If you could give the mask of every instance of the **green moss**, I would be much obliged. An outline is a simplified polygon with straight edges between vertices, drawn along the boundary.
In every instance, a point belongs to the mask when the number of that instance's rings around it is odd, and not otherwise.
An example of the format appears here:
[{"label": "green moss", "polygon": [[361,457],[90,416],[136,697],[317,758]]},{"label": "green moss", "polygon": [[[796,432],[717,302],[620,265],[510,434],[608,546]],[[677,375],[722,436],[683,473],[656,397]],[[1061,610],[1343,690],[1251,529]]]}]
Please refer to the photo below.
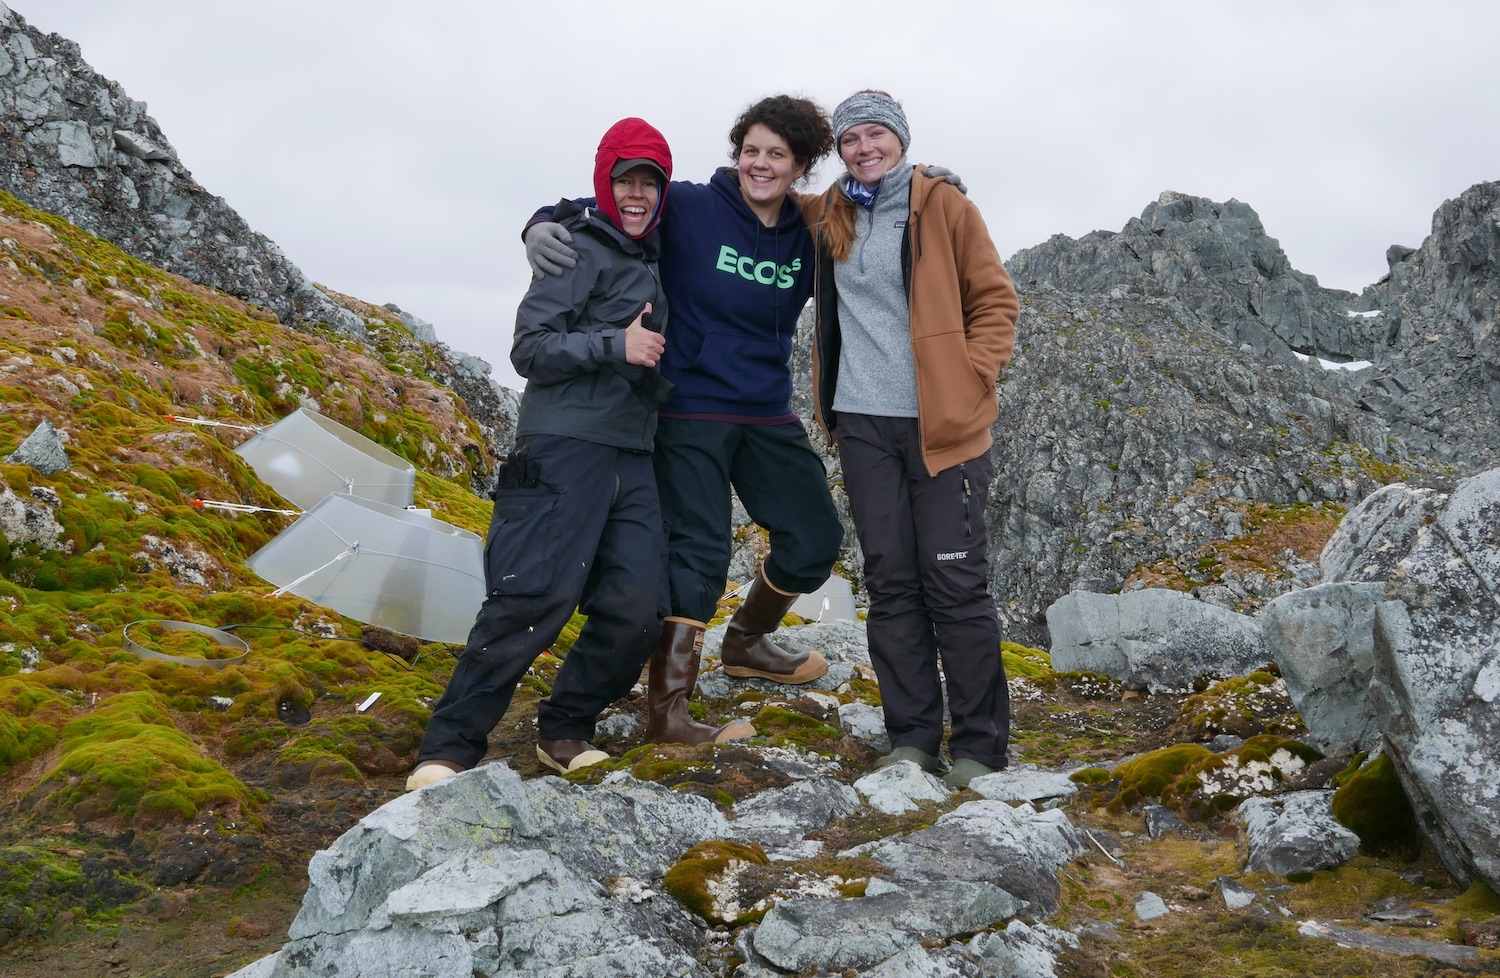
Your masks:
[{"label": "green moss", "polygon": [[777,705],[766,705],[757,712],[752,723],[758,733],[772,746],[793,745],[830,755],[842,736],[842,731],[820,720]]},{"label": "green moss", "polygon": [[1072,773],[1069,777],[1071,781],[1083,785],[1095,786],[1108,783],[1114,777],[1109,770],[1101,768],[1083,768]]},{"label": "green moss", "polygon": [[1193,818],[1211,817],[1231,810],[1247,797],[1275,793],[1288,777],[1300,775],[1307,765],[1323,757],[1316,750],[1300,742],[1271,735],[1251,737],[1234,750],[1202,758],[1186,766],[1175,780],[1161,791],[1161,800]]},{"label": "green moss", "polygon": [[632,774],[639,780],[671,785],[684,781],[695,775],[712,773],[716,768],[711,758],[687,760],[658,757],[652,745],[645,746],[626,754],[624,760],[631,765]]},{"label": "green moss", "polygon": [[1335,820],[1360,836],[1362,850],[1375,854],[1397,853],[1412,857],[1421,843],[1421,837],[1414,813],[1389,755],[1384,754],[1343,774],[1333,796],[1332,811]]},{"label": "green moss", "polygon": [[218,809],[253,819],[265,796],[245,786],[216,762],[202,755],[196,746],[175,728],[152,693],[136,692],[110,697],[88,714],[68,724],[62,732],[63,758],[31,796],[39,812],[67,811],[78,823],[114,816],[152,824],[193,818],[201,810]]},{"label": "green moss", "polygon": [[1032,678],[1044,675],[1050,672],[1052,668],[1050,653],[1044,650],[1026,647],[1008,641],[1002,643],[1002,657],[1007,677],[1012,679],[1023,677]]},{"label": "green moss", "polygon": [[73,701],[54,691],[14,679],[0,680],[0,770],[38,756],[52,748],[58,740],[61,726],[73,713]]},{"label": "green moss", "polygon": [[419,743],[422,731],[420,725],[399,725],[393,730],[392,725],[371,715],[350,713],[319,721],[295,731],[277,751],[277,766],[291,765],[313,769],[319,778],[353,782],[363,781],[365,775],[395,774],[406,769]]},{"label": "green moss", "polygon": [[1500,896],[1495,893],[1485,881],[1477,880],[1462,895],[1451,902],[1450,908],[1456,912],[1478,919],[1500,916]]},{"label": "green moss", "polygon": [[564,658],[578,637],[584,624],[587,622],[587,617],[575,611],[568,622],[563,628],[553,645],[552,650],[557,657]]},{"label": "green moss", "polygon": [[97,916],[106,914],[115,905],[144,896],[149,889],[135,880],[119,858],[88,857],[93,864],[87,873],[78,864],[83,855],[69,855],[35,844],[0,848],[0,947],[14,948],[18,942],[55,933],[67,926],[65,922],[80,915]]},{"label": "green moss", "polygon": [[1130,807],[1147,798],[1159,797],[1165,789],[1196,764],[1214,757],[1214,753],[1199,744],[1180,744],[1150,752],[1113,768],[1113,776],[1121,782],[1118,791],[1110,807]]},{"label": "green moss", "polygon": [[878,708],[882,706],[882,701],[878,682],[856,675],[848,681],[850,688],[856,701],[871,706]]},{"label": "green moss", "polygon": [[697,844],[687,851],[666,873],[663,881],[664,889],[692,913],[713,924],[721,924],[737,927],[760,919],[768,908],[751,909],[730,917],[722,916],[717,902],[709,891],[709,884],[741,864],[766,865],[770,861],[760,846],[721,840],[714,840]]},{"label": "green moss", "polygon": [[1205,740],[1222,733],[1248,738],[1266,734],[1287,734],[1293,732],[1292,706],[1276,676],[1271,671],[1262,670],[1221,681],[1185,700],[1172,733],[1180,739]]}]

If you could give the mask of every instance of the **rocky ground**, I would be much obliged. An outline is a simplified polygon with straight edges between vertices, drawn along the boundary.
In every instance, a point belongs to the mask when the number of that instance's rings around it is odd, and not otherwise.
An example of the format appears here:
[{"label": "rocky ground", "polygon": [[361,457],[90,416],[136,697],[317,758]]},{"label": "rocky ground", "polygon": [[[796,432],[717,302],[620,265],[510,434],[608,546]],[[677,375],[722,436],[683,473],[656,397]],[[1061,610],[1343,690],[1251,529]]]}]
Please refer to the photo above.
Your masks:
[{"label": "rocky ground", "polygon": [[[1083,935],[1082,946],[1061,960],[1058,974],[1085,976],[1130,975],[1437,975],[1500,974],[1500,952],[1452,967],[1422,955],[1377,954],[1299,933],[1298,926],[1312,919],[1389,937],[1495,947],[1500,928],[1500,901],[1481,887],[1466,893],[1450,879],[1425,845],[1378,857],[1362,854],[1341,869],[1300,882],[1241,872],[1244,845],[1231,818],[1201,818],[1153,839],[1144,815],[1153,798],[1122,806],[1105,785],[1065,802],[1069,818],[1087,830],[1098,851],[1063,871],[1063,907],[1049,922]],[[292,785],[284,771],[258,785],[273,794],[272,817],[250,855],[230,847],[204,846],[221,865],[204,865],[193,883],[157,886],[112,913],[64,919],[48,936],[0,951],[0,971],[11,978],[96,975],[201,978],[223,975],[280,948],[305,890],[307,860],[361,817],[402,791],[402,772],[367,778],[360,784],[311,777]],[[1105,768],[1154,749],[1228,733],[1296,735],[1299,720],[1275,682],[1248,696],[1228,683],[1204,693],[1132,693],[1104,679],[1040,671],[1031,678],[1014,678],[1014,762],[1069,769],[1082,765]],[[787,688],[765,698],[744,695],[764,717],[773,708],[823,723],[779,723],[763,738],[742,746],[641,748],[634,734],[598,740],[636,773],[712,799],[742,798],[766,787],[766,767],[757,761],[757,746],[796,744],[838,756],[852,780],[867,771],[877,752],[848,737],[829,736],[836,723],[822,700]],[[506,763],[527,778],[544,775],[534,755],[534,689],[528,685],[494,735],[488,763]],[[971,796],[965,792],[900,818],[861,816],[835,821],[819,833],[832,852],[923,824]],[[150,853],[119,844],[143,877],[185,849],[181,838]],[[1229,910],[1219,878],[1234,877],[1256,895],[1248,908]],[[627,728],[645,709],[639,692],[617,706],[611,727]],[[1312,765],[1299,787],[1327,784],[1343,760]],[[1168,913],[1147,921],[1135,909],[1146,892],[1160,896]],[[716,716],[745,708],[723,699],[711,705]],[[60,849],[76,843],[61,825],[56,839]]]}]

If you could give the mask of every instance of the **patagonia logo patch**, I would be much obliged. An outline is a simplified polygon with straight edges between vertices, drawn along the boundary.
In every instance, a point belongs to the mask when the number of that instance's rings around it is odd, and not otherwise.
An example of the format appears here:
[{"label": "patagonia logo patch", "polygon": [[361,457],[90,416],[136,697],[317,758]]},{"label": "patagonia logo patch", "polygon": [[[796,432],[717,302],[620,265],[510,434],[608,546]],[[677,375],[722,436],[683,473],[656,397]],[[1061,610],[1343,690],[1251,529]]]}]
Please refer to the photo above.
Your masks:
[{"label": "patagonia logo patch", "polygon": [[893,226],[897,228],[903,229],[907,227],[908,223],[907,219],[902,219],[896,221]]}]

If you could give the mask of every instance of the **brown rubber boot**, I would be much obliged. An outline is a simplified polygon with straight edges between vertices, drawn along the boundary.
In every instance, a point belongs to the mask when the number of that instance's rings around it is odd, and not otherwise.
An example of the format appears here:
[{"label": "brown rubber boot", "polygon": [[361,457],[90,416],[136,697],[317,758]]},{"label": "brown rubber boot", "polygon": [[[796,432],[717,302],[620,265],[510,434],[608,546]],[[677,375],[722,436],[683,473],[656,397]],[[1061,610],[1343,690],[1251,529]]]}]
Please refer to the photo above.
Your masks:
[{"label": "brown rubber boot", "polygon": [[699,723],[689,715],[688,703],[696,687],[705,623],[680,617],[669,617],[664,620],[661,640],[650,661],[648,680],[648,720],[645,736],[646,743],[679,743],[692,745],[743,739],[755,736],[756,731],[749,723],[737,720],[720,727]]},{"label": "brown rubber boot", "polygon": [[793,654],[777,646],[767,636],[775,630],[798,596],[776,589],[767,579],[762,565],[742,603],[728,623],[721,651],[722,666],[727,675],[739,678],[762,678],[786,684],[803,684],[814,680],[827,673],[828,663],[818,651]]}]

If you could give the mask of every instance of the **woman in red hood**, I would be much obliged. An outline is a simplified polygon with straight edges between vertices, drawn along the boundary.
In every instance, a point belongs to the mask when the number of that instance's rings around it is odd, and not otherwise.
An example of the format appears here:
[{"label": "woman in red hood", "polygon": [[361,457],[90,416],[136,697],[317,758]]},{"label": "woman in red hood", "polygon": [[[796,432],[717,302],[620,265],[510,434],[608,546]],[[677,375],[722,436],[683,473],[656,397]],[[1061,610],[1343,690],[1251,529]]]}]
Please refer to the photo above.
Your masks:
[{"label": "woman in red hood", "polygon": [[485,547],[486,595],[460,660],[430,720],[407,789],[419,788],[476,765],[486,753],[488,734],[504,715],[517,684],[536,658],[554,643],[576,608],[588,617],[538,712],[538,760],[564,774],[608,757],[590,745],[599,711],[631,690],[660,635],[662,617],[668,612],[665,543],[652,459],[657,407],[673,390],[659,370],[668,305],[659,285],[657,233],[672,168],[670,151],[661,133],[640,119],[627,118],[610,127],[599,144],[595,167],[596,208],[560,203],[554,217],[569,229],[580,256],[566,274],[535,279],[517,311],[511,362],[528,382],[522,395],[515,448],[498,473],[494,512]]},{"label": "woman in red hood", "polygon": [[[633,239],[640,239],[656,228],[665,204],[671,168],[670,150],[662,134],[649,124],[638,118],[627,118],[619,121],[605,133],[596,152],[594,182],[598,211]],[[637,179],[623,196],[620,181],[633,172]],[[643,192],[645,181],[650,183],[650,202],[647,206]]]}]

